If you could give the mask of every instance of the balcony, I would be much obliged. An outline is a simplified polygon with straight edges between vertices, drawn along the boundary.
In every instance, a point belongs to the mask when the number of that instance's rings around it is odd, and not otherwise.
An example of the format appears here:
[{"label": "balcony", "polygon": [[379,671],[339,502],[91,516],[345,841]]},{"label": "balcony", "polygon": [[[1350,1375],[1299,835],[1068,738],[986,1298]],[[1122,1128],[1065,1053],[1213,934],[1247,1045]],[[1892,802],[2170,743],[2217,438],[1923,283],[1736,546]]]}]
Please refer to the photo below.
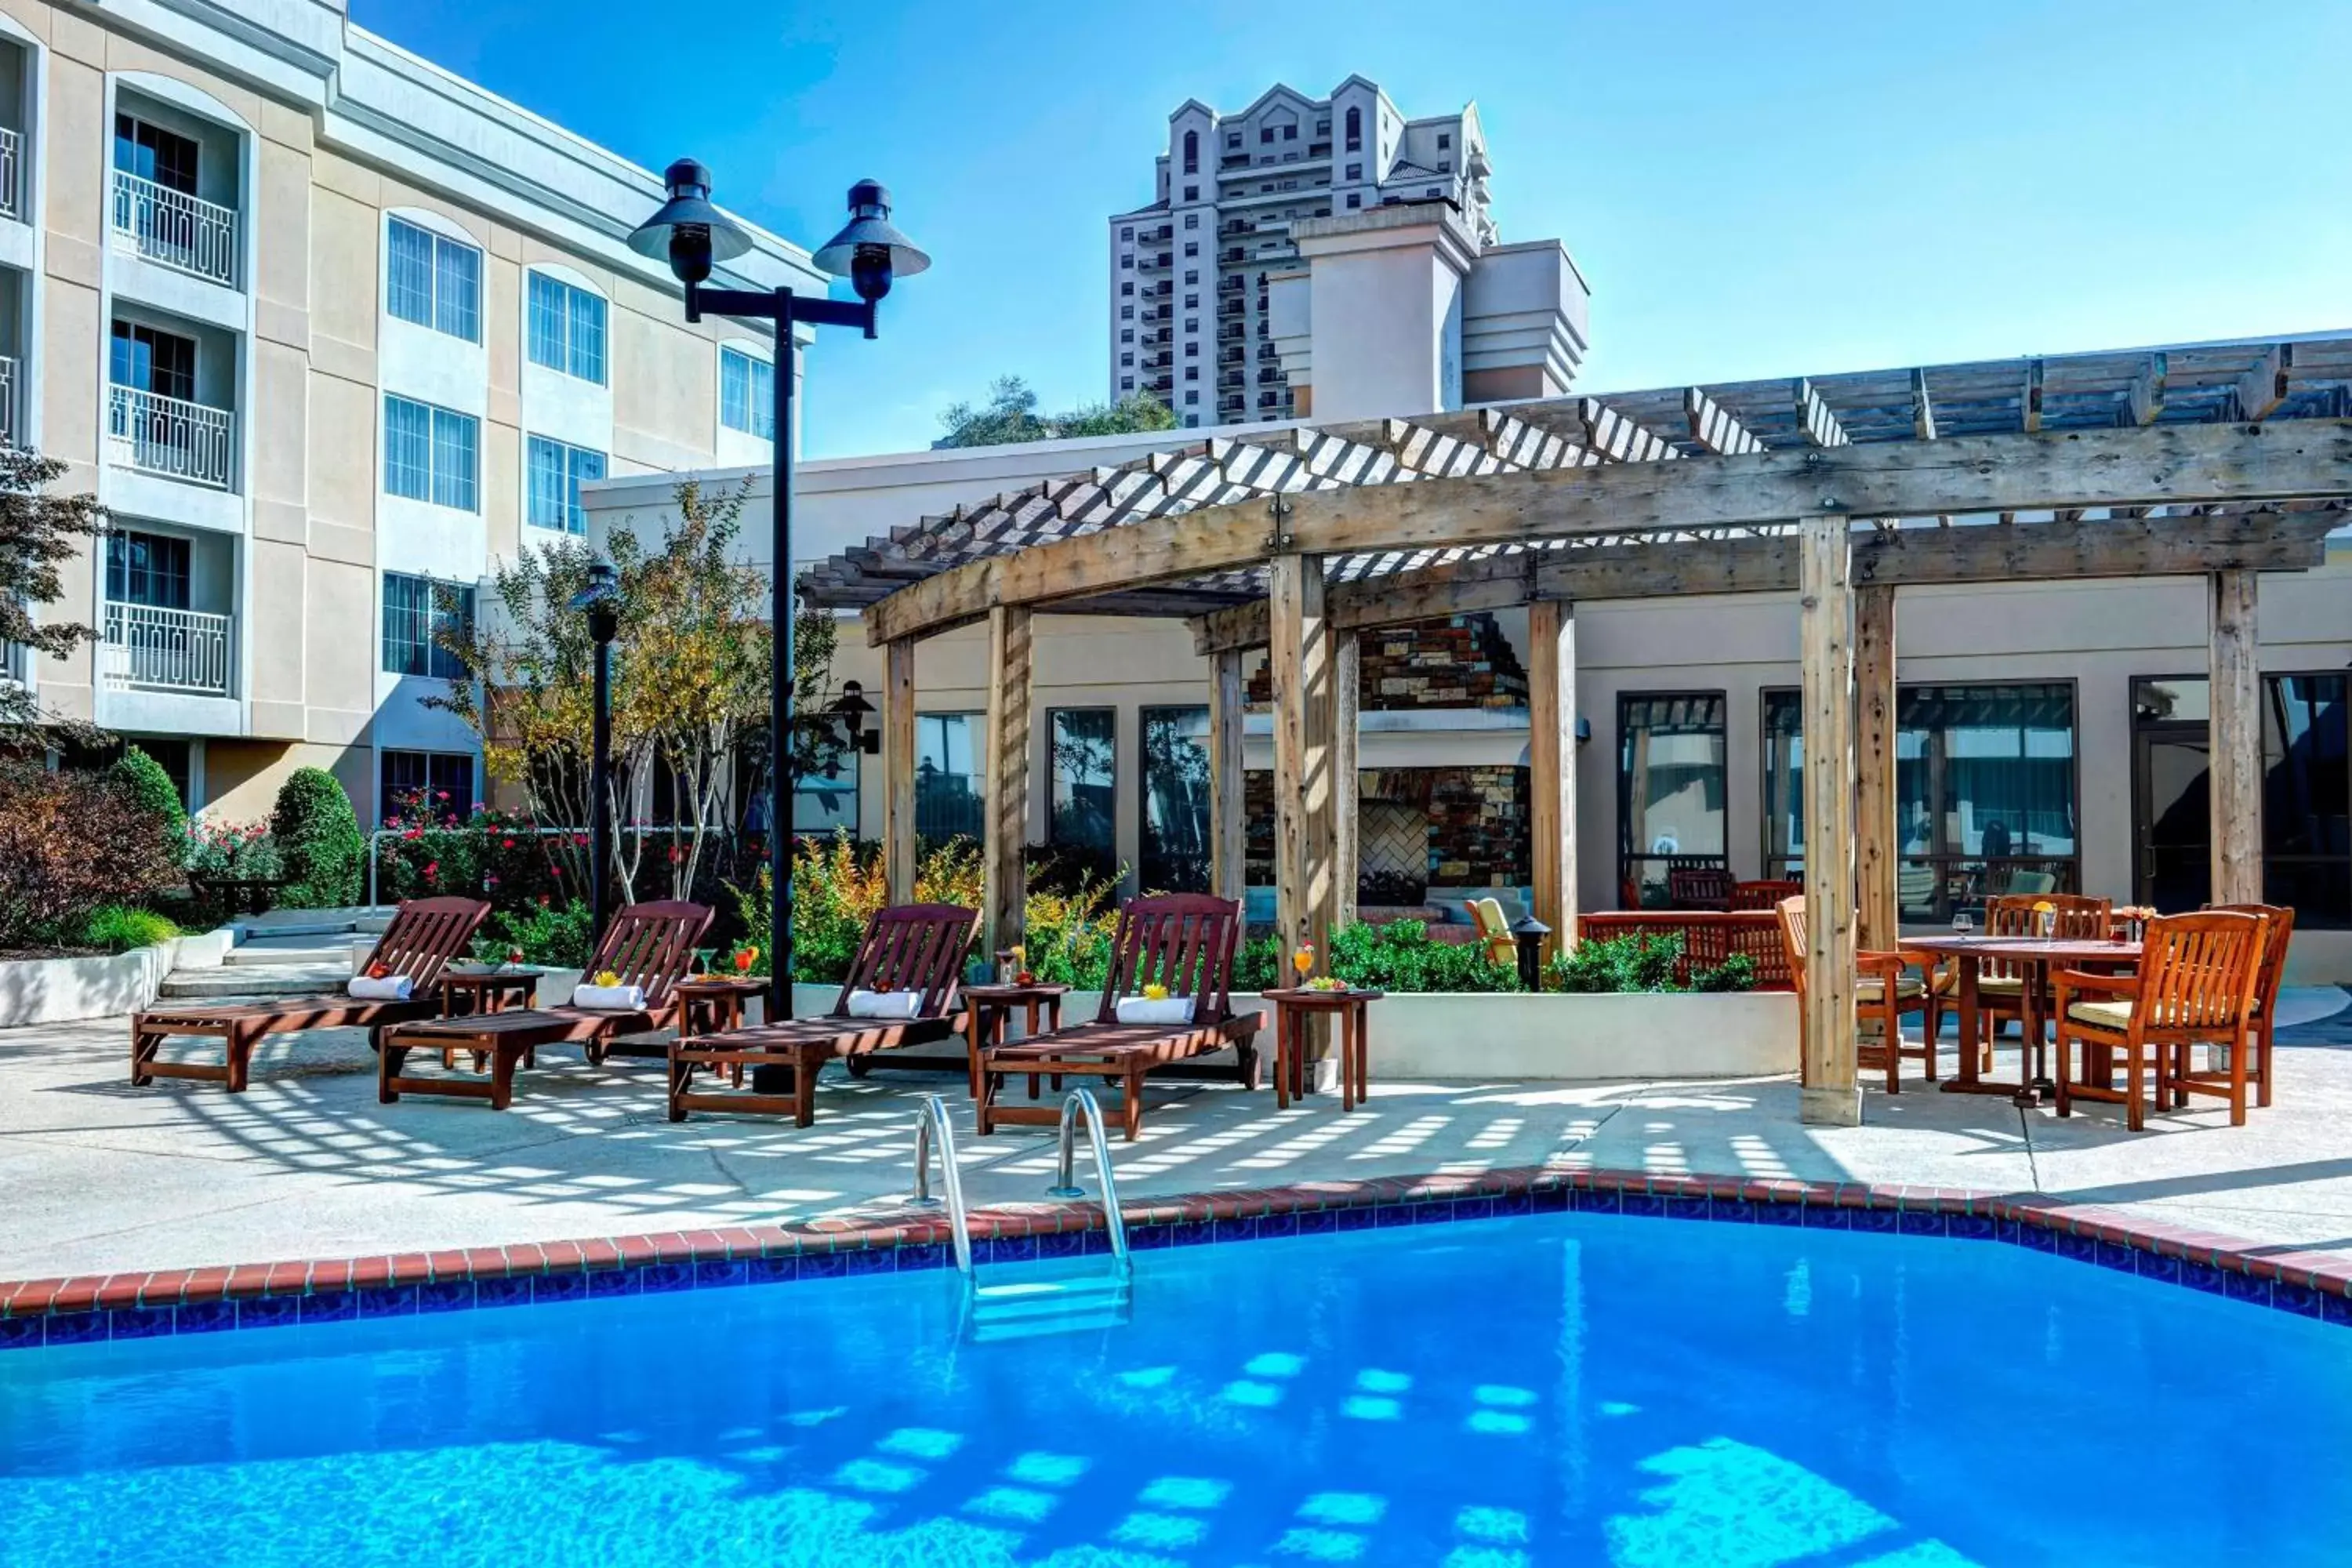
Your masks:
[{"label": "balcony", "polygon": [[235,628],[231,616],[108,600],[100,658],[107,688],[225,698],[230,696]]},{"label": "balcony", "polygon": [[235,419],[232,412],[119,384],[109,387],[107,438],[110,460],[118,466],[214,489],[227,489],[233,472]]},{"label": "balcony", "polygon": [[0,356],[0,446],[14,447],[19,445],[22,429],[18,410],[18,386],[21,379],[18,360],[10,356]]},{"label": "balcony", "polygon": [[236,287],[237,212],[118,169],[114,173],[111,226],[118,239],[147,259],[204,279],[232,288]]}]

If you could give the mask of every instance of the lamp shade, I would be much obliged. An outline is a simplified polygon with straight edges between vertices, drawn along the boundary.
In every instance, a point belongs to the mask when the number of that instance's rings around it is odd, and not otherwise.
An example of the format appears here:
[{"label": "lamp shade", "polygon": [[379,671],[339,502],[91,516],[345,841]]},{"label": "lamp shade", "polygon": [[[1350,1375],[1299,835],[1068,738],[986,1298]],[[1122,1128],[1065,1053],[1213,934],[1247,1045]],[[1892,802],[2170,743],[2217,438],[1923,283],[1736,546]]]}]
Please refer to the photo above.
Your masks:
[{"label": "lamp shade", "polygon": [[[667,263],[686,281],[700,281],[712,264],[738,258],[751,249],[751,237],[709,202],[712,176],[707,167],[689,158],[674,162],[666,172],[667,198],[661,207],[630,235],[627,244],[638,254]],[[700,276],[688,276],[698,269]]]},{"label": "lamp shade", "polygon": [[886,252],[889,276],[908,278],[928,268],[930,258],[889,222],[891,208],[887,189],[876,181],[864,180],[852,186],[847,199],[852,221],[812,256],[817,268],[835,276],[851,277],[863,251],[868,263],[880,260]]}]

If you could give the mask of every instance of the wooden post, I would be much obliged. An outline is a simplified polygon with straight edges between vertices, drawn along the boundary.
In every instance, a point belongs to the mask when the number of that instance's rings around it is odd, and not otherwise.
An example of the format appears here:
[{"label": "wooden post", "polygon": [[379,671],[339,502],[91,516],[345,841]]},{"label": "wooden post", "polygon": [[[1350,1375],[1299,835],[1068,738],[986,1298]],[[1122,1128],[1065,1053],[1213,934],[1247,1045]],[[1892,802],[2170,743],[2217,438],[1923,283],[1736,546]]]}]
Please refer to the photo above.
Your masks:
[{"label": "wooden post", "polygon": [[1032,658],[1031,612],[1024,606],[998,605],[989,611],[989,668],[993,673],[987,711],[987,748],[983,811],[984,953],[990,956],[1024,941],[1025,892],[1024,845],[1027,823]]},{"label": "wooden post", "polygon": [[1801,579],[1805,845],[1804,869],[1808,943],[1802,1040],[1801,1120],[1811,1125],[1856,1125],[1862,1120],[1857,1075],[1854,903],[1854,609],[1851,579],[1851,540],[1847,517],[1832,514],[1803,519],[1801,550]]},{"label": "wooden post", "polygon": [[915,708],[915,638],[898,638],[886,645],[882,702],[882,737],[884,773],[884,812],[883,846],[887,900],[894,905],[913,902],[918,862],[915,801],[917,754]]},{"label": "wooden post", "polygon": [[1244,769],[1244,717],[1245,709],[1244,649],[1228,649],[1213,654],[1210,731],[1211,890],[1215,896],[1239,902],[1245,900],[1247,818]]},{"label": "wooden post", "polygon": [[1562,600],[1538,600],[1528,605],[1531,879],[1534,918],[1552,927],[1544,949],[1544,959],[1575,945],[1577,912],[1575,686],[1575,633],[1572,605]]},{"label": "wooden post", "polygon": [[2210,902],[2219,903],[2261,902],[2263,899],[2262,704],[2257,612],[2257,574],[2250,570],[2229,570],[2210,574]]},{"label": "wooden post", "polygon": [[1352,629],[1334,632],[1335,654],[1330,710],[1331,731],[1331,837],[1333,858],[1333,930],[1352,922],[1356,920],[1360,865],[1359,787],[1360,635]]},{"label": "wooden post", "polygon": [[1873,584],[1855,590],[1856,782],[1856,910],[1860,948],[1868,951],[1893,951],[1900,939],[1897,872],[1901,848],[1896,782],[1897,759],[1896,590],[1893,585]]},{"label": "wooden post", "polygon": [[1331,636],[1324,608],[1324,581],[1321,557],[1286,554],[1275,556],[1268,566],[1270,657],[1275,763],[1275,837],[1277,928],[1285,960],[1300,943],[1313,943],[1320,967],[1328,958],[1334,870],[1330,837],[1331,752],[1328,718],[1332,679]]}]

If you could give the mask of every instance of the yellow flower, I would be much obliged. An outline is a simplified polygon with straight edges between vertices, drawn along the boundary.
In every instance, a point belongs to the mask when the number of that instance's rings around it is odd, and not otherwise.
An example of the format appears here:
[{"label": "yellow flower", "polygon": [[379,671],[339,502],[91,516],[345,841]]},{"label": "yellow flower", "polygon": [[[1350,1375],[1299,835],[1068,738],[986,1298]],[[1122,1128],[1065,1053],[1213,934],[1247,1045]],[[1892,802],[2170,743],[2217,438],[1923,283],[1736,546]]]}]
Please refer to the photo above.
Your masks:
[{"label": "yellow flower", "polygon": [[1167,999],[1169,993],[1167,986],[1157,983],[1144,984],[1141,992],[1145,999],[1152,1001],[1161,1001]]},{"label": "yellow flower", "polygon": [[596,985],[603,987],[612,987],[619,984],[620,978],[616,972],[607,969],[597,973],[593,982]]},{"label": "yellow flower", "polygon": [[2038,901],[2032,907],[2032,911],[2038,914],[2054,912],[2055,905],[2048,901]]}]

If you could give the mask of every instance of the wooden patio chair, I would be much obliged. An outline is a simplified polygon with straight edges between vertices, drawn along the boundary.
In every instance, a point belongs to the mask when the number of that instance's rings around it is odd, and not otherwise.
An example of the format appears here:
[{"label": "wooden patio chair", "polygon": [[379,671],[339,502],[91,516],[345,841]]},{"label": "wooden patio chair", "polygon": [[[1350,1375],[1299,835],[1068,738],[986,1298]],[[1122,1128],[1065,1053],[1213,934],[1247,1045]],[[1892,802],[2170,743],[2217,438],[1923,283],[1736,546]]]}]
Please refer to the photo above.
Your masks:
[{"label": "wooden patio chair", "polygon": [[[2256,915],[2267,922],[2261,970],[2252,1005],[2252,1028],[2254,1054],[2250,1068],[2259,1108],[2269,1108],[2273,1102],[2273,1073],[2275,1018],[2296,912],[2291,906],[2250,903],[2208,906],[2211,910]],[[2208,1092],[2194,1086],[2208,1083],[2214,1086],[2210,1091],[2219,1093],[2225,1076],[2217,1072],[2190,1073],[2184,1058],[2176,1078],[2174,1108],[2183,1107],[2188,1092]]]},{"label": "wooden patio chair", "polygon": [[[961,1035],[964,1023],[957,1004],[963,967],[981,918],[975,910],[944,904],[919,904],[883,909],[872,918],[831,1011],[822,1016],[787,1020],[672,1041],[667,1046],[669,1120],[683,1122],[693,1110],[790,1115],[800,1128],[814,1123],[815,1079],[825,1062],[940,1041]],[[691,1087],[697,1070],[729,1071],[740,1081],[742,1070],[780,1068],[792,1076],[790,1095],[764,1092],[755,1078],[753,1089],[699,1093]],[[915,1017],[896,1020],[852,1016],[851,997],[859,993],[920,992]]]},{"label": "wooden patio chair", "polygon": [[1485,950],[1490,961],[1508,965],[1517,963],[1517,945],[1499,901],[1490,897],[1466,900],[1465,905],[1478,931],[1477,942]]},{"label": "wooden patio chair", "polygon": [[[438,981],[449,962],[463,952],[491,910],[486,901],[445,896],[403,903],[360,968],[408,977],[412,996],[406,1001],[365,1000],[339,993],[273,998],[263,1001],[152,1008],[134,1014],[131,1022],[131,1082],[143,1088],[158,1077],[221,1081],[232,1094],[247,1089],[252,1047],[268,1035],[322,1028],[366,1027],[373,1046],[386,1026],[438,1016],[444,1010]],[[164,1040],[174,1036],[210,1037],[224,1041],[223,1065],[161,1060],[159,1050]]]},{"label": "wooden patio chair", "polygon": [[[1866,1035],[1857,1044],[1857,1065],[1883,1068],[1889,1095],[1900,1092],[1900,1062],[1906,1056],[1921,1061],[1927,1081],[1937,1079],[1935,1026],[1940,1023],[1940,1004],[1927,981],[1911,979],[1905,972],[1916,960],[1901,952],[1856,952],[1856,1023],[1876,1022],[1882,1030],[1874,1045]],[[1807,984],[1807,927],[1804,897],[1799,895],[1782,900],[1777,908],[1801,1020]],[[1902,1016],[1920,1013],[1926,1033],[1916,1048],[1904,1040],[1899,1025]]]},{"label": "wooden patio chair", "polygon": [[1801,896],[1802,882],[1785,879],[1760,879],[1734,882],[1727,905],[1729,911],[1773,911],[1787,898]]},{"label": "wooden patio chair", "polygon": [[[2263,916],[2233,910],[2215,910],[2149,921],[2137,974],[2100,974],[2063,970],[2052,977],[2056,1012],[2056,1109],[2067,1117],[2076,1098],[2124,1103],[2129,1130],[2145,1128],[2141,1072],[2153,1071],[2153,1101],[2161,1108],[2172,1091],[2175,1068],[2185,1069],[2189,1047],[2200,1043],[2229,1046],[2228,1073],[2182,1080],[2189,1091],[2220,1095],[2230,1100],[2232,1126],[2244,1124],[2253,1001],[2261,982],[2268,923]],[[2114,1058],[2119,1052],[2126,1081],[2120,1090],[2113,1085]],[[2074,1069],[2079,1047],[2083,1071]]]},{"label": "wooden patio chair", "polygon": [[[2113,900],[2077,895],[2028,892],[2001,895],[1986,901],[1984,934],[1989,937],[2031,937],[2040,934],[2036,904],[2052,904],[2055,936],[2067,941],[2102,941],[2111,936]],[[1979,982],[1979,1068],[1990,1068],[1995,1044],[2005,1023],[2015,1023],[2022,1039],[2026,1007],[2025,986],[2034,966],[1987,957],[1980,963]],[[2036,999],[2040,1016],[2046,1021],[2053,1016],[2053,1000],[2047,994]],[[2044,1048],[2041,1040],[2022,1042],[2028,1058],[2039,1058]],[[2027,1076],[2033,1077],[2041,1063],[2030,1061]]]},{"label": "wooden patio chair", "polygon": [[1708,865],[1670,865],[1666,877],[1669,905],[1675,910],[1724,911],[1729,909],[1736,879],[1727,868]]},{"label": "wooden patio chair", "polygon": [[[977,1131],[987,1136],[1000,1124],[1058,1125],[1060,1106],[1001,1104],[1007,1076],[1025,1073],[1034,1097],[1039,1075],[1092,1077],[1122,1084],[1124,1136],[1132,1142],[1140,1132],[1144,1078],[1153,1070],[1232,1045],[1237,1053],[1235,1079],[1252,1089],[1258,1087],[1258,1060],[1254,1040],[1263,1026],[1263,1013],[1233,1011],[1229,974],[1242,926],[1238,903],[1205,895],[1181,894],[1138,898],[1122,908],[1114,938],[1111,965],[1095,1021],[988,1048],[982,1055]],[[1116,1009],[1120,998],[1139,995],[1152,983],[1165,986],[1171,997],[1191,999],[1192,1018],[1180,1024],[1119,1023]]]},{"label": "wooden patio chair", "polygon": [[[511,1102],[515,1069],[545,1045],[580,1043],[590,1063],[602,1065],[620,1037],[646,1034],[673,1025],[680,1012],[675,987],[688,973],[695,945],[714,917],[709,906],[667,900],[630,905],[612,919],[583,975],[590,977],[611,970],[624,985],[638,985],[646,993],[642,1008],[588,1008],[572,1005],[474,1016],[400,1026],[383,1032],[377,1041],[379,1100],[395,1104],[404,1093],[488,1100],[493,1110],[504,1110]],[[489,1068],[489,1077],[411,1077],[402,1072],[411,1049],[443,1052],[465,1051]],[[621,1054],[666,1054],[665,1047]]]}]

